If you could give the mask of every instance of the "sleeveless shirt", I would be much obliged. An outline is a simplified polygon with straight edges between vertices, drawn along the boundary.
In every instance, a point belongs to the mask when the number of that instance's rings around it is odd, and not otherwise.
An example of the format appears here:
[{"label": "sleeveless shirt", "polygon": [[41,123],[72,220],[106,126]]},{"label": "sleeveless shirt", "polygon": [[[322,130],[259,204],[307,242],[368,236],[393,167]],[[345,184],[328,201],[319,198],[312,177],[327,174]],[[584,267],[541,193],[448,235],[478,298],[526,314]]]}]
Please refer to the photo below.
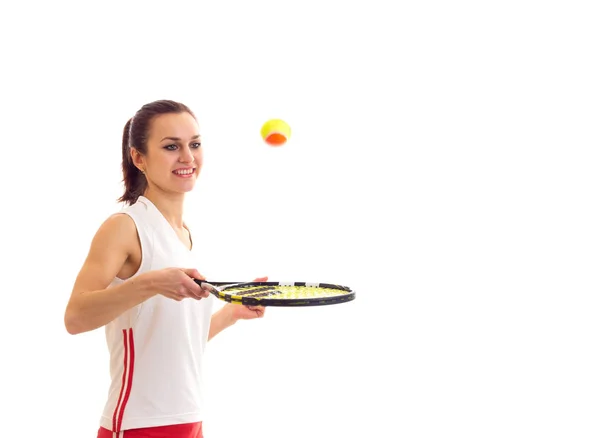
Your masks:
[{"label": "sleeveless shirt", "polygon": [[[203,420],[203,394],[202,365],[203,355],[207,342],[212,311],[212,297],[196,300],[187,298],[179,302],[159,294],[126,311],[105,326],[105,335],[110,358],[110,387],[100,423],[102,427],[117,433],[128,429],[197,422]],[[172,226],[150,200],[142,196],[133,205],[123,208],[120,213],[129,215],[135,223],[141,246],[142,260],[136,275],[149,271],[172,267],[200,269],[194,244],[191,251],[181,242]],[[115,277],[110,287],[124,282]]]}]

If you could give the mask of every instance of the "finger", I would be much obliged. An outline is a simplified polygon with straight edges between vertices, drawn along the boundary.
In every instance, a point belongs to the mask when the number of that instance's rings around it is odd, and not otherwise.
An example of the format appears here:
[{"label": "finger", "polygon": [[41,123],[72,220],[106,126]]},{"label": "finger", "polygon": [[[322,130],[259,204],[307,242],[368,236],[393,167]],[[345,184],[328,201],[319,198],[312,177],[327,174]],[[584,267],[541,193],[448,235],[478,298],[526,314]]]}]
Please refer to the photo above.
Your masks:
[{"label": "finger", "polygon": [[201,294],[203,297],[207,297],[212,293],[216,291],[216,288],[212,285],[208,283],[204,282],[202,282],[200,286],[201,290]]},{"label": "finger", "polygon": [[196,292],[192,291],[188,291],[188,293],[187,297],[191,298],[195,300],[200,300],[208,297],[208,294],[206,294],[203,292],[202,292],[198,294]]},{"label": "finger", "polygon": [[265,307],[263,306],[246,306],[248,309],[254,312],[259,316],[263,316],[265,312]]},{"label": "finger", "polygon": [[211,293],[214,289],[215,288],[211,285],[204,284],[200,287],[200,291],[198,293],[199,296],[203,298],[208,298],[211,294]]},{"label": "finger", "polygon": [[255,282],[264,282],[268,280],[268,276],[263,276],[265,277],[259,277],[253,280]]},{"label": "finger", "polygon": [[195,279],[202,280],[206,280],[206,279],[197,269],[191,268],[181,268],[182,271],[190,277]]},{"label": "finger", "polygon": [[188,277],[184,279],[183,284],[185,288],[186,288],[188,292],[188,296],[195,297],[205,297],[206,295],[205,291],[198,285],[195,281]]},{"label": "finger", "polygon": [[180,285],[177,289],[174,295],[182,299],[189,297],[190,295],[188,288],[186,285]]}]

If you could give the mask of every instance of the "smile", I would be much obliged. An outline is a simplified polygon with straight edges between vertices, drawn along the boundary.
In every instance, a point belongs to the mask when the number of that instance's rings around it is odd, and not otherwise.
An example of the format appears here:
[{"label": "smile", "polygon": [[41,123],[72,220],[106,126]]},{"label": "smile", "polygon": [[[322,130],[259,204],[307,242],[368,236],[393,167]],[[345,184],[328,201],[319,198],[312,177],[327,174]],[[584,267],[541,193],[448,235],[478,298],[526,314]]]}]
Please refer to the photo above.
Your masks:
[{"label": "smile", "polygon": [[195,168],[186,168],[184,169],[178,169],[173,171],[174,174],[180,177],[189,177],[193,175],[195,171]]}]

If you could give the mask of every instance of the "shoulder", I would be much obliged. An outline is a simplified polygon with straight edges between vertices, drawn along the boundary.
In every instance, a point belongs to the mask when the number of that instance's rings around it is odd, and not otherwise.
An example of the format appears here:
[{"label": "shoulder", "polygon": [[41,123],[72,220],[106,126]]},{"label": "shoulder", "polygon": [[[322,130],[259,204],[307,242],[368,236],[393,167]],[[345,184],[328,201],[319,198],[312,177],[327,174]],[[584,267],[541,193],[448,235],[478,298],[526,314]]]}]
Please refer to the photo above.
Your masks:
[{"label": "shoulder", "polygon": [[139,201],[131,205],[125,207],[119,211],[114,213],[107,217],[100,227],[101,230],[112,235],[120,236],[135,233],[137,228],[148,219],[147,209],[146,205]]},{"label": "shoulder", "polygon": [[98,230],[97,236],[101,240],[106,239],[110,244],[125,248],[128,253],[137,253],[141,244],[145,251],[151,249],[154,245],[155,234],[157,232],[153,217],[145,204],[138,202],[108,216]]},{"label": "shoulder", "polygon": [[130,215],[125,212],[117,212],[106,218],[97,231],[109,236],[118,237],[125,237],[125,236],[136,232],[136,225],[134,219]]},{"label": "shoulder", "polygon": [[135,222],[129,215],[121,213],[114,213],[104,220],[100,225],[96,232],[92,242],[93,246],[97,246],[108,249],[117,247],[126,248],[135,243],[137,239],[137,228]]}]

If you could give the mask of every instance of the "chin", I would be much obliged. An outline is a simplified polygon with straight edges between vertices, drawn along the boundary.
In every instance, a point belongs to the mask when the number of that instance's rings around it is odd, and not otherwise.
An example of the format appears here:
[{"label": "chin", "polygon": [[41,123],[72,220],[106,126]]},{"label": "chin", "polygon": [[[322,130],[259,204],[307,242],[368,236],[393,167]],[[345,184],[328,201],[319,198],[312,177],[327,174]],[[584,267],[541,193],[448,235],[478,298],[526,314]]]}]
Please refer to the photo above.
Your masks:
[{"label": "chin", "polygon": [[195,187],[195,184],[186,184],[185,186],[181,187],[178,188],[178,191],[182,193],[187,193],[193,191]]},{"label": "chin", "polygon": [[193,191],[195,187],[194,183],[189,182],[185,184],[167,184],[163,186],[165,191],[172,193],[183,194]]}]

